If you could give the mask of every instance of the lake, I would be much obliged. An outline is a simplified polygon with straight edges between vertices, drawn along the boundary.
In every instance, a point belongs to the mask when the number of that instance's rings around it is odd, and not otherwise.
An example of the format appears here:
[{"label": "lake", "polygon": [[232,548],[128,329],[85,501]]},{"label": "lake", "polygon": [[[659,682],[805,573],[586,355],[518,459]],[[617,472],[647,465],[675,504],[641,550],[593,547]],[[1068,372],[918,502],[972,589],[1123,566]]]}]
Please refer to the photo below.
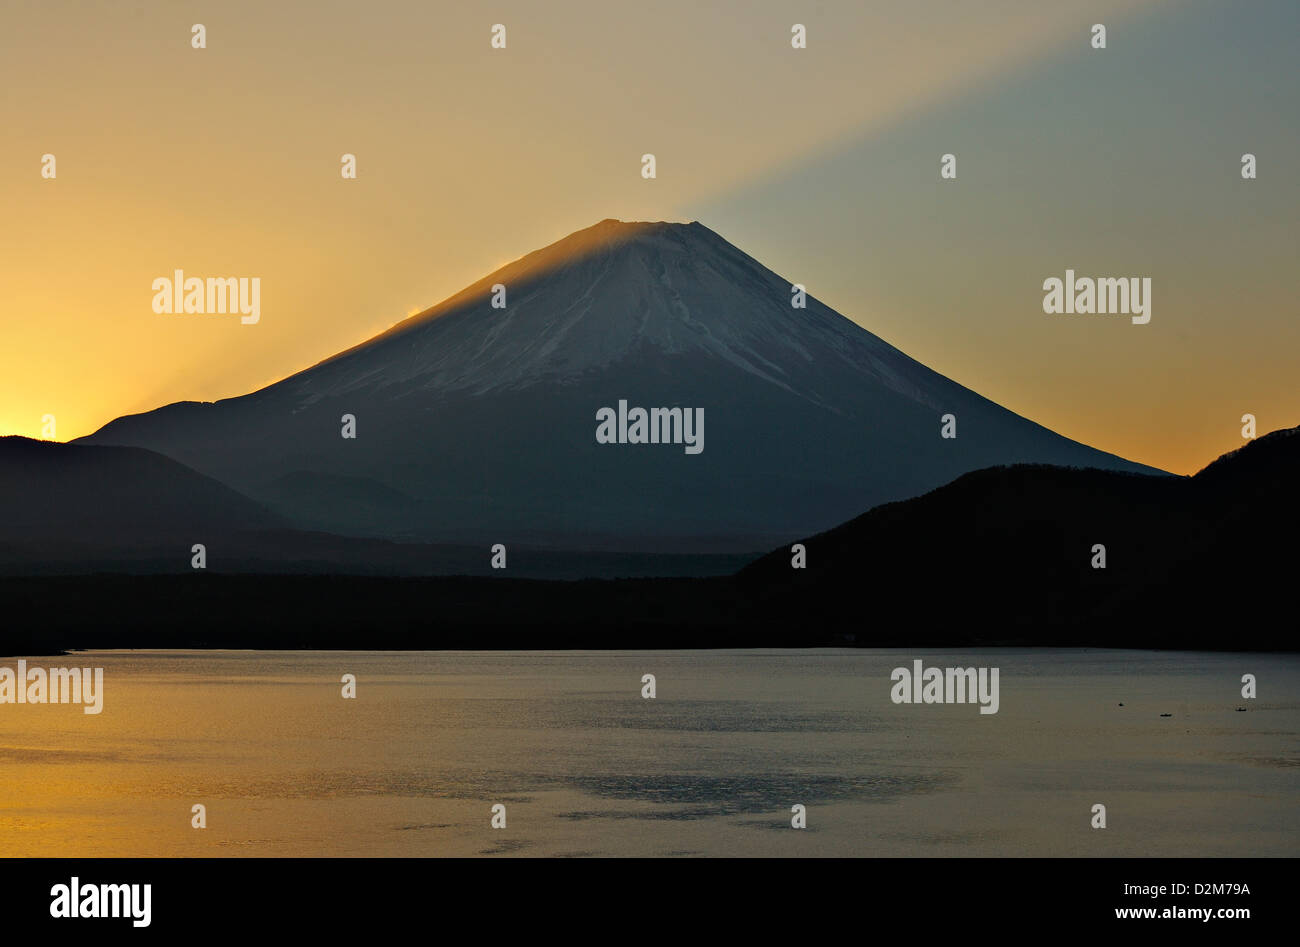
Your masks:
[{"label": "lake", "polygon": [[[0,704],[0,854],[7,856],[1294,856],[1300,851],[1300,655],[1027,649],[600,652],[298,652],[109,651],[27,659],[30,667],[104,667],[103,713],[87,716],[78,705]],[[981,715],[977,704],[894,704],[890,671],[919,659],[927,666],[1000,668],[999,712]],[[1258,679],[1258,698],[1243,700],[1241,677],[1249,672]],[[343,674],[356,675],[356,699],[341,697]],[[191,828],[193,805],[206,806],[207,828]],[[1091,828],[1093,805],[1106,806],[1106,829]],[[795,804],[806,809],[806,829],[790,827]],[[655,675],[656,698],[641,697],[645,674]],[[505,828],[490,826],[496,804],[505,806]]]}]

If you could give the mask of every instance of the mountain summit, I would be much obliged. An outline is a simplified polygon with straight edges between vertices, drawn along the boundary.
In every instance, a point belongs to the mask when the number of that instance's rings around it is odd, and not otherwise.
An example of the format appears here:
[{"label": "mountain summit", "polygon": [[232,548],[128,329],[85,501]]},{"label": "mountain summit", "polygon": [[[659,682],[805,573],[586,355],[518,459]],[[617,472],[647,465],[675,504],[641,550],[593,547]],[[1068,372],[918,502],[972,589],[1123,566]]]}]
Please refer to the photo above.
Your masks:
[{"label": "mountain summit", "polygon": [[[342,394],[378,383],[386,385],[415,380],[426,391],[484,393],[522,388],[538,382],[574,380],[589,372],[609,370],[634,351],[647,350],[664,357],[698,354],[718,359],[800,397],[817,401],[816,388],[794,389],[790,363],[809,363],[818,348],[875,373],[882,383],[916,394],[890,362],[901,354],[824,306],[792,309],[791,286],[700,223],[626,223],[608,219],[511,263],[438,305],[405,320],[383,334],[280,383],[294,386],[306,403],[315,396]],[[507,307],[496,311],[490,307],[493,285],[507,287]],[[358,355],[383,352],[383,380],[373,378],[371,361]]]},{"label": "mountain summit", "polygon": [[[699,223],[623,223],[608,219],[509,264],[464,290],[368,341],[255,393],[213,403],[184,402],[113,421],[83,441],[148,447],[222,481],[303,527],[400,539],[544,544],[572,548],[621,548],[648,551],[752,550],[829,528],[879,503],[916,496],[979,467],[1026,462],[1157,472],[1066,439],[983,398],[925,367],[809,296],[805,308],[792,307],[792,285]],[[703,420],[703,450],[692,453],[666,443],[598,442],[598,413],[617,412],[620,437],[637,409],[674,408]],[[944,414],[956,416],[957,438],[940,437]],[[355,417],[356,438],[341,437],[343,415]]]}]

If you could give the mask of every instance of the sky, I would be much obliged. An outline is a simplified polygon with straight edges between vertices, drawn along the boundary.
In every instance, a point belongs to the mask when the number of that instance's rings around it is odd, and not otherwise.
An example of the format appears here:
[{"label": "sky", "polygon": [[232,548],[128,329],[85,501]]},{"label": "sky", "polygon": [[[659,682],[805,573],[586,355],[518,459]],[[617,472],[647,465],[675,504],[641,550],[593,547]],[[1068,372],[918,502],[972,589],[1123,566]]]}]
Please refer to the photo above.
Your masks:
[{"label": "sky", "polygon": [[[179,400],[213,400],[253,391],[366,339],[526,253],[603,219],[700,221],[838,311],[937,371],[1064,435],[1147,464],[1186,474],[1241,444],[1241,415],[1255,414],[1260,432],[1300,424],[1300,331],[1293,274],[1300,254],[1300,72],[1295,66],[1300,7],[1294,0],[1128,0],[841,2],[400,2],[9,2],[0,18],[0,432],[40,436],[48,413],[60,441],[87,434],[113,418]],[[1070,268],[1080,275],[1152,278],[1152,321],[1044,314],[1042,282]],[[155,314],[152,281],[182,268],[188,275],[260,277],[261,321]],[[1258,179],[1241,179],[1241,154],[1257,155]],[[957,178],[940,180],[940,155],[956,155]],[[807,27],[807,49],[790,48],[791,24]],[[1091,48],[1091,24],[1107,25],[1107,48]],[[357,179],[340,176],[342,154],[356,154]],[[641,177],[642,154],[656,155],[656,179]],[[489,45],[495,23],[506,25],[506,49]],[[194,23],[206,26],[206,49],[191,48]],[[42,178],[42,155],[55,155],[57,178]]]}]

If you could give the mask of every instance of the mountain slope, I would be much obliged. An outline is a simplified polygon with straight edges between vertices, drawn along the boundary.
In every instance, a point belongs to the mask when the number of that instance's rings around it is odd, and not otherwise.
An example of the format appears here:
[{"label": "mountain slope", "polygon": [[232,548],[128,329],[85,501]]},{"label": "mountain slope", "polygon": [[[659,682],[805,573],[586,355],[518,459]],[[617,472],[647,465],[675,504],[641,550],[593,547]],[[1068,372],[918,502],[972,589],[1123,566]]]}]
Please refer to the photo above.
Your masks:
[{"label": "mountain slope", "polygon": [[[257,392],[215,403],[180,403],[112,422],[83,441],[148,447],[220,479],[306,527],[391,538],[481,542],[532,542],[570,548],[625,548],[643,551],[750,551],[831,526],[868,507],[926,492],[968,471],[996,464],[1034,462],[1134,471],[1147,469],[1058,436],[929,370],[809,296],[806,309],[791,308],[791,285],[700,224],[603,222],[508,265],[451,298],[363,344]],[[704,409],[704,451],[688,456],[681,445],[598,444],[596,411],[622,399],[631,406]],[[940,438],[940,415],[957,415],[958,438]],[[340,438],[341,416],[356,416],[357,439]],[[507,308],[492,308],[492,286],[507,289]]]},{"label": "mountain slope", "polygon": [[[0,578],[13,653],[108,647],[459,649],[805,647],[959,647],[1002,645],[1296,651],[1291,613],[1300,499],[1291,486],[1300,474],[1300,429],[1269,435],[1222,459],[1191,479],[1023,465],[978,471],[923,497],[882,506],[837,529],[807,540],[808,569],[791,570],[789,548],[779,549],[734,576],[541,583],[515,577],[515,573],[429,578],[340,575],[185,575]],[[1108,545],[1107,569],[1091,569],[1092,545],[1100,539]],[[1232,694],[1236,680],[1220,682]]]},{"label": "mountain slope", "polygon": [[[806,569],[792,569],[790,547],[779,548],[741,570],[739,600],[749,602],[754,620],[794,622],[854,635],[862,644],[896,637],[905,632],[957,641],[981,637],[1039,643],[1047,630],[1054,641],[1225,648],[1239,635],[1254,643],[1290,636],[1289,624],[1256,628],[1268,614],[1289,615],[1296,558],[1292,545],[1300,527],[1300,427],[1264,436],[1222,457],[1192,477],[1160,477],[1026,465],[976,471],[922,497],[880,506],[834,529],[805,540]],[[1106,568],[1092,568],[1097,543],[1106,547]]]},{"label": "mountain slope", "polygon": [[186,556],[190,544],[237,530],[270,529],[284,526],[280,519],[260,505],[220,483],[159,454],[139,448],[72,445],[10,436],[0,437],[0,543],[24,547],[66,545],[129,548],[157,542],[174,543]]}]

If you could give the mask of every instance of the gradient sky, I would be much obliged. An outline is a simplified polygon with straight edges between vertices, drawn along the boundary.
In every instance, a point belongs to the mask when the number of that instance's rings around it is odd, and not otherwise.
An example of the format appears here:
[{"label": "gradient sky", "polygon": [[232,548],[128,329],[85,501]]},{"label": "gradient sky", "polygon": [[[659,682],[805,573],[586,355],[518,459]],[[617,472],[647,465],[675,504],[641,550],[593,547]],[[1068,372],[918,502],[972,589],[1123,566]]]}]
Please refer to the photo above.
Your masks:
[{"label": "gradient sky", "polygon": [[[1052,2],[683,2],[305,3],[17,2],[0,6],[0,433],[40,434],[42,415],[55,414],[61,441],[88,433],[115,417],[173,402],[242,395],[348,347],[439,301],[505,262],[604,218],[699,220],[792,281],[935,370],[1060,433],[1135,460],[1187,473],[1240,444],[1240,415],[1254,412],[1262,432],[1300,423],[1300,338],[1294,277],[1300,255],[1300,80],[1295,66],[1300,7],[1294,0]],[[1054,317],[1043,314],[1041,282],[1071,267],[1083,275],[1152,277],[1153,319],[1144,327],[1119,317]],[[263,320],[253,327],[227,317],[155,315],[150,283],[180,267],[192,276],[260,276]],[[939,156],[957,154],[958,180],[939,181]],[[1240,180],[1240,155],[1258,155],[1259,180]],[[1108,49],[1089,48],[1091,23],[1108,25]],[[339,156],[357,154],[359,179],[340,178]],[[793,22],[808,26],[809,49],[789,48]],[[640,178],[641,153],[657,155],[658,179]],[[191,24],[206,24],[208,49],[190,49]],[[489,48],[489,28],[506,24],[508,49]],[[57,155],[58,179],[40,178],[41,155]]]}]

